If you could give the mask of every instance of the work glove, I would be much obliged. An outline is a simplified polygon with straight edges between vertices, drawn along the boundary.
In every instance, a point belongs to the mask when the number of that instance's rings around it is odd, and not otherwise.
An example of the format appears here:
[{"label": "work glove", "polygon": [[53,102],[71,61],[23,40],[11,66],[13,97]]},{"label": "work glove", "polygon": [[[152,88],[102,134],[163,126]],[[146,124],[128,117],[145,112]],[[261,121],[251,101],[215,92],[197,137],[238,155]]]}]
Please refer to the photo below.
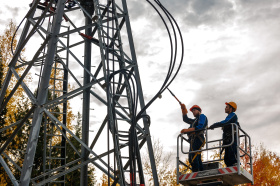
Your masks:
[{"label": "work glove", "polygon": [[213,129],[218,127],[219,125],[219,123],[215,123],[213,124],[209,127],[207,128],[212,130],[213,130]]},{"label": "work glove", "polygon": [[181,106],[182,114],[185,115],[188,113],[188,112],[186,108],[185,104],[180,104]]}]

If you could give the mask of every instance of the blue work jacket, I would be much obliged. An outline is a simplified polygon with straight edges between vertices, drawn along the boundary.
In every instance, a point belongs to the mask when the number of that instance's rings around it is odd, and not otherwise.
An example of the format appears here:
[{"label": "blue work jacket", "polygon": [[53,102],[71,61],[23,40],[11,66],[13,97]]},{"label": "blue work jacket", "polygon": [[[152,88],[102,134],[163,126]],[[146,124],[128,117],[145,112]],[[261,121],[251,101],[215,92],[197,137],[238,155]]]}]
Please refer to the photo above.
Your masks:
[{"label": "blue work jacket", "polygon": [[[224,142],[229,143],[230,139],[231,141],[232,131],[232,127],[231,125],[227,125],[225,124],[233,123],[237,124],[239,127],[238,119],[237,115],[233,112],[229,114],[228,115],[225,119],[226,120],[223,120],[219,122],[214,123],[211,127],[218,127],[222,126],[223,128],[223,138]],[[235,136],[234,137],[235,139]]]},{"label": "blue work jacket", "polygon": [[189,127],[194,128],[196,129],[194,130],[205,129],[208,123],[208,119],[207,118],[204,114],[200,114],[197,118],[193,119],[188,117],[187,114],[185,115],[183,115],[183,121],[191,125],[191,126]]},{"label": "blue work jacket", "polygon": [[238,123],[238,119],[237,115],[233,112],[232,112],[229,114],[228,115],[225,119],[225,120],[218,122],[217,121],[217,125],[219,123],[223,124],[234,123]]},{"label": "blue work jacket", "polygon": [[213,127],[218,127],[223,126],[223,131],[226,132],[231,132],[231,125],[226,125],[225,127],[225,124],[234,123],[236,123],[239,127],[238,119],[237,115],[233,112],[229,114],[227,114],[229,115],[225,118],[226,119],[219,122],[217,122],[210,126]]}]

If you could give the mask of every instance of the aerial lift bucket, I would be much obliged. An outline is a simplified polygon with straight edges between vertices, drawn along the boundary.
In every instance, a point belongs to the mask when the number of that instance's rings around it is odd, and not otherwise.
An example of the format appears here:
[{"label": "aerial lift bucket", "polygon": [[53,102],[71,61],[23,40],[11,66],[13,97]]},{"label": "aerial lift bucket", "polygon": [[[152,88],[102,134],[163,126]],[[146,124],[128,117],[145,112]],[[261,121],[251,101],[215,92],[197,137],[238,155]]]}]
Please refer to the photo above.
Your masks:
[{"label": "aerial lift bucket", "polygon": [[[251,143],[250,136],[237,125],[235,124],[231,124],[232,128],[232,140],[230,144],[226,145],[221,145],[222,139],[216,140],[208,141],[208,133],[206,128],[206,147],[200,150],[194,151],[185,152],[183,148],[187,141],[187,139],[183,136],[186,134],[180,134],[177,139],[177,184],[181,184],[185,186],[195,186],[193,185],[202,186],[206,186],[229,185],[234,185],[248,183],[254,184],[253,175],[253,171],[251,151]],[[207,152],[213,150],[220,150],[220,159],[203,162],[204,170],[199,172],[185,173],[190,168],[184,162],[180,160],[180,154],[186,154],[198,152]],[[223,160],[221,154],[222,150],[220,149],[234,145],[234,135],[236,135],[237,143],[237,165],[230,167],[222,167],[220,162]],[[245,158],[246,156],[249,161],[246,165],[242,165],[239,158]],[[240,139],[244,139],[244,147],[239,146]],[[179,166],[185,167],[187,168],[180,172]],[[209,145],[215,143],[219,144],[212,147],[209,147]],[[235,133],[234,128],[238,128],[237,129]]]}]

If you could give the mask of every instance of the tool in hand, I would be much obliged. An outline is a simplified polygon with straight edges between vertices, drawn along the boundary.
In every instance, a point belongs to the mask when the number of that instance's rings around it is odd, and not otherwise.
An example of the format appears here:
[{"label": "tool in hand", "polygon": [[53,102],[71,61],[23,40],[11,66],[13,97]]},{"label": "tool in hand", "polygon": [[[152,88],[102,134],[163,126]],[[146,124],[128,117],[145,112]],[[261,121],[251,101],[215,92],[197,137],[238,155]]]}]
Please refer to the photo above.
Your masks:
[{"label": "tool in hand", "polygon": [[182,104],[178,99],[172,92],[169,88],[167,88],[169,92],[170,92],[173,97],[175,97],[175,99],[179,102],[180,106]]}]

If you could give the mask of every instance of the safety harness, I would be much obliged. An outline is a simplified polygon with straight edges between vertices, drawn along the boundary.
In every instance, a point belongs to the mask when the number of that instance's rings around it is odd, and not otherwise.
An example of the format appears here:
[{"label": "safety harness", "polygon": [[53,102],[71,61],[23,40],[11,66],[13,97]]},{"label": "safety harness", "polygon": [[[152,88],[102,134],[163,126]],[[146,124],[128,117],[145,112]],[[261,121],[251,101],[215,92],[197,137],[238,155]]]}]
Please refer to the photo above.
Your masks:
[{"label": "safety harness", "polygon": [[[205,143],[205,139],[202,141],[201,137],[199,135],[199,138],[202,142],[202,144],[198,150],[201,150],[202,147],[204,147]],[[190,163],[190,164],[193,163],[193,162],[197,155],[201,154],[201,151],[200,152],[196,152]],[[190,143],[191,147],[191,151],[193,151],[192,145],[194,140],[191,140],[191,145]]]},{"label": "safety harness", "polygon": [[[204,131],[199,131],[201,132],[194,132],[188,135],[188,136],[190,139],[190,145],[191,151],[193,151],[193,147],[194,139],[197,138],[202,142],[202,144],[198,150],[199,150],[203,149],[201,148],[204,147],[206,141],[204,141],[206,140],[202,138],[201,135],[204,135]],[[191,161],[190,164],[192,164],[194,160],[197,156],[197,155],[201,154],[201,150],[200,152],[196,152]],[[191,128],[195,128],[195,124],[196,124],[198,118],[196,118],[196,120],[192,123]],[[190,167],[188,166],[186,170],[184,172],[188,170]]]}]

